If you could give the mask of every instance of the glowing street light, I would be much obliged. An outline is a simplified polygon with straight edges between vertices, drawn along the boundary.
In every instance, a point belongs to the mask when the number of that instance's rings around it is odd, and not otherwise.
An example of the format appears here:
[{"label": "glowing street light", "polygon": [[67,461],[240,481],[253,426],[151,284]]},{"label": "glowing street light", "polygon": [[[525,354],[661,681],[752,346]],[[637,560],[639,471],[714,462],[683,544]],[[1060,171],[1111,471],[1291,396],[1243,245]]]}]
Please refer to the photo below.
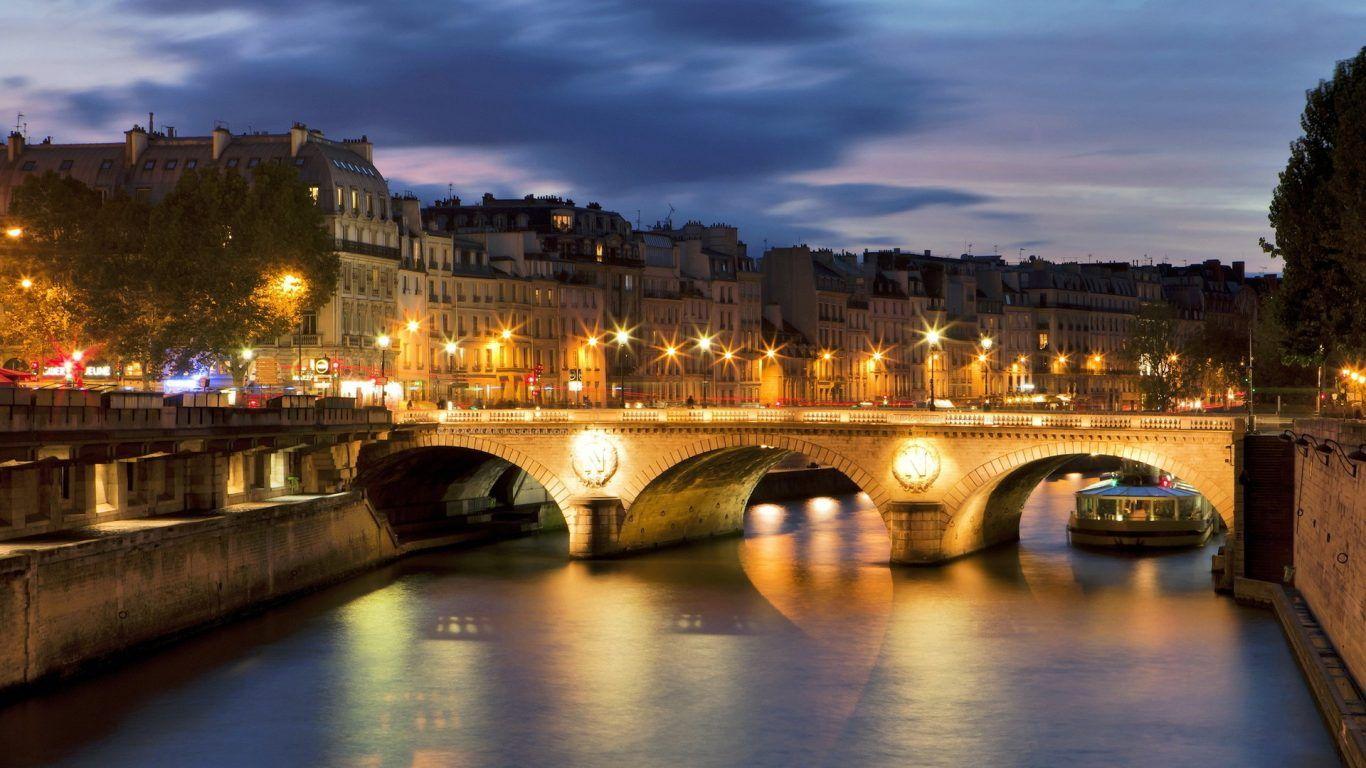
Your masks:
[{"label": "glowing street light", "polygon": [[985,350],[991,350],[994,344],[994,340],[991,337],[987,336],[983,336],[980,341],[980,346]]},{"label": "glowing street light", "polygon": [[665,353],[668,357],[672,358],[676,356],[678,352],[677,347],[670,345],[665,348]]},{"label": "glowing street light", "polygon": [[6,236],[11,239],[19,239],[24,233],[23,227],[13,226],[6,229],[5,232]]},{"label": "glowing street light", "polygon": [[697,339],[696,343],[699,349],[706,351],[710,350],[712,342],[712,337],[708,335],[703,335]]},{"label": "glowing street light", "polygon": [[458,348],[457,344],[454,342],[446,342],[444,346],[445,353],[449,355],[453,355],[457,352]]},{"label": "glowing street light", "polygon": [[406,328],[409,333],[413,333],[417,332],[420,328],[420,322],[416,320],[409,320],[406,324]]},{"label": "glowing street light", "polygon": [[614,340],[617,345],[625,345],[629,343],[631,339],[629,331],[622,329],[618,329],[614,334]]},{"label": "glowing street light", "polygon": [[303,287],[303,279],[296,275],[287,273],[280,278],[280,289],[284,294],[291,295],[300,291]]},{"label": "glowing street light", "polygon": [[587,347],[594,348],[598,346],[599,340],[597,336],[590,336],[586,339]]},{"label": "glowing street light", "polygon": [[242,360],[247,361],[251,361],[254,357],[255,353],[253,349],[249,348],[243,348],[240,352],[240,356]]},{"label": "glowing street light", "polygon": [[375,343],[381,349],[381,379],[380,383],[381,401],[381,407],[387,407],[387,372],[386,368],[387,358],[386,354],[391,344],[391,338],[386,334],[382,334],[376,337]]},{"label": "glowing street light", "polygon": [[776,358],[776,350],[772,348],[767,348],[764,353],[765,358],[772,360]]},{"label": "glowing street light", "polygon": [[22,289],[27,290],[32,288],[34,284],[33,279],[26,277],[22,277],[19,284]]},{"label": "glowing street light", "polygon": [[71,359],[76,362],[80,362],[84,359],[84,354],[83,350],[74,350],[71,354]]},{"label": "glowing street light", "polygon": [[833,353],[829,351],[822,352],[821,359],[824,361],[830,361],[833,357]]},{"label": "glowing street light", "polygon": [[506,341],[512,339],[513,333],[511,329],[506,328],[501,331],[500,336],[502,340]]},{"label": "glowing street light", "polygon": [[722,359],[728,362],[733,360],[734,356],[733,352],[729,350],[725,350],[722,355]]}]

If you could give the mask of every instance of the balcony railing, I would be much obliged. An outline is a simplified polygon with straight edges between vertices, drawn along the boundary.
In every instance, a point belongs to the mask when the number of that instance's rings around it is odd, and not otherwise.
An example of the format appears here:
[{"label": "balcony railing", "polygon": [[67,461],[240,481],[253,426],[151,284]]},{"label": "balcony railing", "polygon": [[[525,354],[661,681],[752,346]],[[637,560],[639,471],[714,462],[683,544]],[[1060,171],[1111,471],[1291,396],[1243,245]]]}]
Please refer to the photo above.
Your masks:
[{"label": "balcony railing", "polygon": [[385,246],[376,244],[362,243],[358,241],[334,238],[334,250],[393,259],[399,259],[401,255],[400,249],[396,247]]}]

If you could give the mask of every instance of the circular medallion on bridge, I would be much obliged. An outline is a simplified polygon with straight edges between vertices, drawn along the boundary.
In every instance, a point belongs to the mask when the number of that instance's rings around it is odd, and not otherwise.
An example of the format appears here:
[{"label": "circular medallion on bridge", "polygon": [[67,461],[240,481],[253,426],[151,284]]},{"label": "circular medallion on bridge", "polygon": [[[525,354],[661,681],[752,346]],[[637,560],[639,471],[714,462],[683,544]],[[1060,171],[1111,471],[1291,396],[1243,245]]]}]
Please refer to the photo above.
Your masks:
[{"label": "circular medallion on bridge", "polygon": [[613,442],[603,432],[590,430],[582,432],[574,439],[571,450],[572,468],[580,480],[588,487],[601,487],[607,483],[615,473],[618,467],[618,454]]},{"label": "circular medallion on bridge", "polygon": [[941,467],[938,452],[931,446],[919,440],[908,440],[897,452],[893,461],[893,473],[900,484],[907,490],[913,492],[923,492],[931,487],[939,475]]}]

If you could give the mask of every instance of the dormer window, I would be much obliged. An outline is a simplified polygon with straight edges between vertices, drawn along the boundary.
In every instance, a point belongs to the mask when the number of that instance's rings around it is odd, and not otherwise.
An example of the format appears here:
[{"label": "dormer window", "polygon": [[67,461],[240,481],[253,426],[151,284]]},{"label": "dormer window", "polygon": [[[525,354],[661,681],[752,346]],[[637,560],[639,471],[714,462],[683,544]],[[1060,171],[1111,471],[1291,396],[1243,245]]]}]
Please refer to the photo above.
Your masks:
[{"label": "dormer window", "polygon": [[147,160],[143,166],[143,170],[146,171],[154,170],[155,166],[155,160]]},{"label": "dormer window", "polygon": [[248,168],[254,168],[260,165],[260,158],[253,157],[248,160]]},{"label": "dormer window", "polygon": [[59,168],[60,171],[69,171],[73,165],[73,161],[70,159],[65,159],[60,163]]},{"label": "dormer window", "polygon": [[188,159],[186,162],[186,170],[192,170],[197,168],[198,160],[196,159]]},{"label": "dormer window", "polygon": [[32,160],[24,162],[20,169],[23,171],[32,171],[36,166],[36,162]]},{"label": "dormer window", "polygon": [[231,168],[236,168],[239,163],[239,158],[229,158],[226,163],[226,167]]},{"label": "dormer window", "polygon": [[553,213],[552,218],[553,226],[558,230],[565,231],[569,230],[573,224],[573,215],[570,213]]},{"label": "dormer window", "polygon": [[113,159],[106,159],[101,162],[99,166],[99,170],[110,170],[113,165]]},{"label": "dormer window", "polygon": [[178,161],[174,159],[166,161],[163,166],[165,170],[173,170],[178,166]]}]

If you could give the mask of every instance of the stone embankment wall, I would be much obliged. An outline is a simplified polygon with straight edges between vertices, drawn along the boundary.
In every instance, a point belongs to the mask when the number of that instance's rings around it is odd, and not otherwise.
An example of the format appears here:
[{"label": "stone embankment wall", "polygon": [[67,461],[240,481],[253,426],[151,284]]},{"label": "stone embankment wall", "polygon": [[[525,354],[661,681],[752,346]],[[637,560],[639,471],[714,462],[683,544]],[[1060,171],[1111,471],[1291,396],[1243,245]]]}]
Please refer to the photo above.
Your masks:
[{"label": "stone embankment wall", "polygon": [[96,537],[64,543],[45,543],[26,548],[11,544],[0,557],[0,691],[76,671],[93,661],[220,620],[280,598],[336,580],[396,556],[396,542],[386,521],[358,494],[346,493],[287,503],[236,508],[197,518],[107,524]]},{"label": "stone embankment wall", "polygon": [[[1366,681],[1366,461],[1360,465],[1354,478],[1348,462],[1335,452],[1327,455],[1310,447],[1307,457],[1297,454],[1297,511],[1294,540],[1295,584],[1358,681]],[[1294,431],[1312,436],[1318,441],[1335,440],[1348,455],[1366,442],[1366,422],[1322,419],[1296,420]]]}]

